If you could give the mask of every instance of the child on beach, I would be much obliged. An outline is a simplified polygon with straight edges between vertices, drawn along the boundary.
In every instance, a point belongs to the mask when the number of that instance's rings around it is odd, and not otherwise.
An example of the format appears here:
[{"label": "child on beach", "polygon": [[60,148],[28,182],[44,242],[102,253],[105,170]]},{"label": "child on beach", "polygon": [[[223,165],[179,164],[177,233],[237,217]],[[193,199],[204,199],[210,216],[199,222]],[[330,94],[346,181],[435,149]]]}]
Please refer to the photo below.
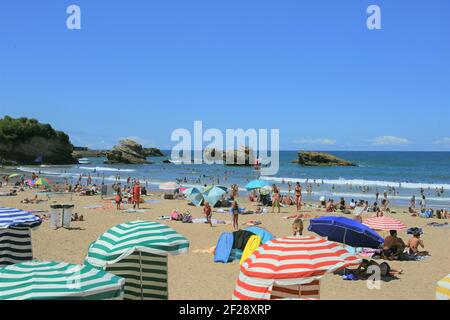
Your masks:
[{"label": "child on beach", "polygon": [[204,208],[203,211],[206,217],[206,223],[210,225],[210,227],[213,227],[211,219],[212,219],[212,210],[210,205],[209,202],[205,202]]},{"label": "child on beach", "polygon": [[234,201],[232,205],[233,222],[233,226],[235,230],[239,230],[239,206],[237,202],[238,201]]},{"label": "child on beach", "polygon": [[303,232],[304,228],[302,219],[298,218],[297,218],[292,225],[293,235],[295,237],[304,235],[303,234]]}]

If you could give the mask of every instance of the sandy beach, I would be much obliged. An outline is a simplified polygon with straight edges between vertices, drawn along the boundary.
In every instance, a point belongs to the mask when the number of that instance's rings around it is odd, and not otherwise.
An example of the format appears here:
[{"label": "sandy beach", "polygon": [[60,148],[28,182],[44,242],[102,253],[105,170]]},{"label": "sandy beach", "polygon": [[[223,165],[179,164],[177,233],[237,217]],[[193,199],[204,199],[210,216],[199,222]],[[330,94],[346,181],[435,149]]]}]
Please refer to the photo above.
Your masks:
[{"label": "sandy beach", "polygon": [[[390,215],[400,220],[409,227],[419,227],[425,229],[423,237],[426,248],[432,255],[425,260],[418,262],[390,262],[391,268],[404,271],[396,280],[381,283],[381,290],[369,290],[365,281],[345,281],[337,275],[327,275],[322,280],[321,299],[368,300],[390,299],[413,300],[434,300],[437,281],[447,275],[450,262],[448,243],[450,228],[428,227],[427,223],[441,220],[412,217],[406,212],[406,208],[391,208],[395,213]],[[84,216],[85,222],[72,222],[73,230],[60,229],[55,231],[50,228],[48,220],[44,222],[40,228],[32,233],[34,255],[35,259],[47,261],[52,260],[81,264],[85,258],[89,244],[110,228],[123,222],[141,220],[157,221],[157,217],[170,214],[175,208],[181,212],[190,211],[194,217],[203,217],[201,209],[190,205],[184,200],[161,200],[161,194],[153,193],[144,199],[153,201],[140,206],[146,213],[127,213],[113,209],[82,209],[87,206],[109,204],[110,201],[101,200],[100,196],[74,196],[72,201],[75,206],[75,212]],[[159,221],[170,226],[190,240],[190,254],[169,258],[169,294],[171,299],[230,300],[239,271],[239,264],[236,260],[233,264],[213,264],[213,255],[206,253],[193,253],[197,250],[204,250],[215,246],[221,232],[232,232],[232,225],[218,225],[212,228],[205,224],[184,224],[180,222]],[[295,207],[282,208],[280,214],[246,215],[240,217],[240,224],[250,220],[261,220],[263,226],[279,237],[291,235],[291,221],[283,218],[295,214]],[[34,204],[22,204],[21,199],[33,197],[36,190],[30,190],[13,197],[0,197],[0,206],[18,208],[31,211],[36,210],[48,211],[51,201]],[[302,208],[302,213],[314,217],[318,217],[328,215],[322,211],[309,206]],[[245,198],[239,198],[240,206],[252,210],[255,206]],[[231,220],[230,214],[214,213],[213,218],[224,220]],[[399,232],[400,236],[406,241],[411,237],[404,232]],[[305,234],[310,234],[307,230],[309,223],[305,218]],[[369,218],[371,214],[366,213],[364,218]],[[132,205],[124,205],[127,210]]]}]

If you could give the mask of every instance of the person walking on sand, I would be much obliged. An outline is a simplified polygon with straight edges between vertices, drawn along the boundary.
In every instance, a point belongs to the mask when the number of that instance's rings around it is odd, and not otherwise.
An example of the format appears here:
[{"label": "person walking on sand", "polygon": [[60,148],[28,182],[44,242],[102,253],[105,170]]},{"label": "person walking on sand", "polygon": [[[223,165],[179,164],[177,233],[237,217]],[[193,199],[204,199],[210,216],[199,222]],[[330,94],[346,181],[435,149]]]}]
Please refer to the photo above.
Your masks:
[{"label": "person walking on sand", "polygon": [[273,193],[272,200],[272,213],[276,212],[275,211],[275,207],[277,207],[278,211],[279,214],[280,212],[280,192],[278,187],[274,184],[272,188]]},{"label": "person walking on sand", "polygon": [[203,210],[204,213],[206,217],[206,223],[210,225],[210,227],[213,227],[212,222],[212,210],[210,205],[209,202],[205,202],[205,204]]},{"label": "person walking on sand", "polygon": [[140,203],[141,190],[140,183],[136,181],[133,188],[133,208],[136,209],[136,208],[139,209]]},{"label": "person walking on sand", "polygon": [[302,208],[302,188],[299,182],[296,183],[295,192],[295,203],[296,201],[297,212],[300,212]]},{"label": "person walking on sand", "polygon": [[232,205],[233,224],[233,227],[235,230],[239,230],[239,206],[237,201],[234,201]]}]

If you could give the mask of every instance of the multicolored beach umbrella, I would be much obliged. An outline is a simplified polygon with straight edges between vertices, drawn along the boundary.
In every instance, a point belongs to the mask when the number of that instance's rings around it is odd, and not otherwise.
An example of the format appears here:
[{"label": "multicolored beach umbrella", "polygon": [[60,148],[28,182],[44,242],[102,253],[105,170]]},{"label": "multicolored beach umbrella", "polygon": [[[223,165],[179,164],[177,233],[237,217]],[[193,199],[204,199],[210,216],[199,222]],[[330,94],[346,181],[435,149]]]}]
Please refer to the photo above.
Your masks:
[{"label": "multicolored beach umbrella", "polygon": [[400,221],[396,219],[386,216],[382,216],[384,217],[375,217],[364,221],[363,224],[374,230],[378,230],[387,231],[394,230],[399,231],[407,229],[407,226],[405,225]]},{"label": "multicolored beach umbrella", "polygon": [[[241,272],[233,296],[233,300],[269,300],[273,292],[296,292],[298,297],[305,297],[302,293],[305,289],[304,286],[317,286],[319,281],[325,274],[334,272],[352,266],[356,266],[361,263],[361,259],[347,251],[342,245],[319,238],[310,236],[303,237],[290,237],[272,240],[262,246],[248,259],[241,265]],[[278,293],[277,297],[287,298],[294,295],[282,296]],[[311,298],[318,298],[315,294],[306,297]]]},{"label": "multicolored beach umbrella", "polygon": [[52,183],[49,179],[45,178],[40,178],[38,179],[32,184],[37,186],[41,185],[46,186],[50,186],[51,182]]},{"label": "multicolored beach umbrella", "polygon": [[436,294],[436,299],[439,300],[443,300],[447,301],[450,300],[450,273],[449,275],[440,281],[438,283]]},{"label": "multicolored beach umbrella", "polygon": [[103,300],[114,299],[121,300],[123,296],[125,280],[112,274],[87,266],[73,265],[60,262],[40,262],[32,261],[13,265],[0,269],[0,300]]},{"label": "multicolored beach umbrella", "polygon": [[112,273],[124,278],[126,281],[124,298],[128,300],[168,300],[168,276],[167,271],[168,255],[176,255],[188,252],[189,246],[189,241],[170,227],[159,223],[146,221],[136,221],[122,224],[110,229],[89,247],[88,253],[85,263],[92,266]]},{"label": "multicolored beach umbrella", "polygon": [[26,261],[33,259],[32,247],[31,230],[36,229],[41,225],[42,220],[29,212],[13,208],[0,208],[0,266],[4,266]]}]

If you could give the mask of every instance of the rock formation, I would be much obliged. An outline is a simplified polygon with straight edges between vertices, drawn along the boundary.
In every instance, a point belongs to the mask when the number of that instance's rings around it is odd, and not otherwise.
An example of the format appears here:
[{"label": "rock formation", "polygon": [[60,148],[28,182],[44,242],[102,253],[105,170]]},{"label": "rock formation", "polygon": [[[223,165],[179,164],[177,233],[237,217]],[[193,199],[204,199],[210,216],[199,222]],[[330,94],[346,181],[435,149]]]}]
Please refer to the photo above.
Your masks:
[{"label": "rock formation", "polygon": [[292,162],[304,166],[356,166],[356,164],[352,162],[342,159],[331,154],[326,153],[322,152],[312,152],[300,151],[298,154],[298,160],[295,160]]},{"label": "rock formation", "polygon": [[129,139],[121,140],[118,145],[114,146],[112,150],[106,154],[108,161],[107,159],[106,163],[111,164],[145,164],[150,163],[146,159],[146,153],[143,147],[138,143],[134,141]]}]

